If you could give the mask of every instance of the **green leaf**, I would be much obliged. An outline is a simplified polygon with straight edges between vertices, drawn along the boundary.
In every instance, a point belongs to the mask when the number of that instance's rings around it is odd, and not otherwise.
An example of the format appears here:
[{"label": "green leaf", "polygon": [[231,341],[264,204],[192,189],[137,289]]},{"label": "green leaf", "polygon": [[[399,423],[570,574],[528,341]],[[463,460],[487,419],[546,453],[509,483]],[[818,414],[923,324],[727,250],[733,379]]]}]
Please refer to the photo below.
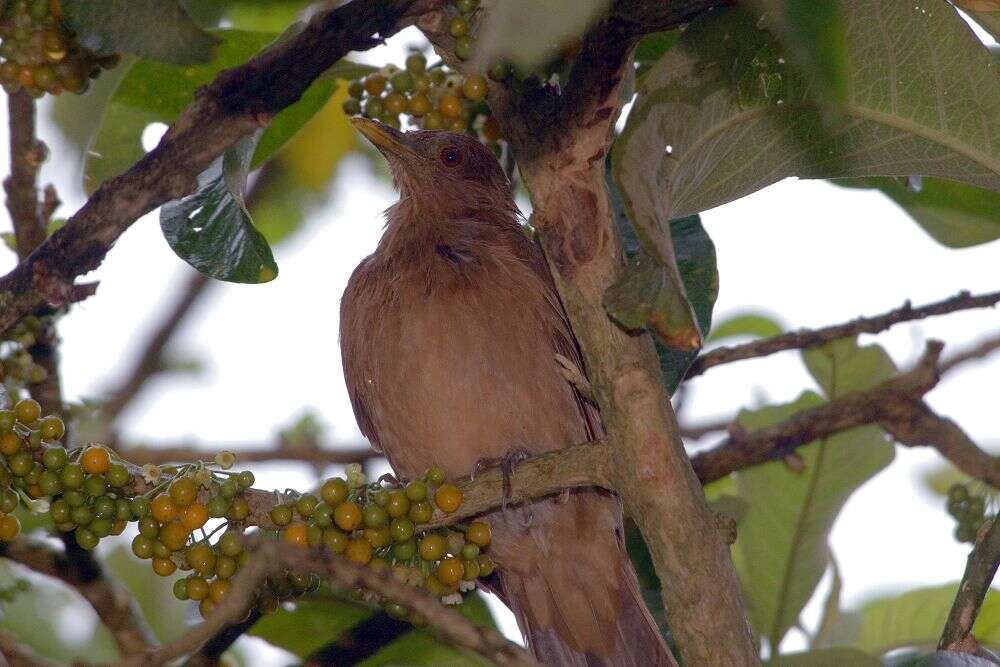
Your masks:
[{"label": "green leaf", "polygon": [[102,560],[104,565],[116,579],[126,587],[139,606],[146,621],[161,644],[172,641],[185,633],[187,629],[185,610],[188,605],[177,600],[172,593],[173,579],[169,578],[151,576],[148,564],[136,559],[125,545],[119,542]]},{"label": "green leaf", "polygon": [[176,254],[202,273],[219,280],[246,283],[268,282],[276,277],[278,269],[267,241],[254,226],[244,202],[244,189],[250,163],[259,133],[241,140],[198,177],[199,185],[198,191],[178,201],[171,202],[161,208],[161,227],[167,241]]},{"label": "green leaf", "polygon": [[[204,66],[180,67],[144,60],[137,61],[130,67],[110,99],[100,124],[91,141],[84,168],[84,187],[89,192],[93,192],[101,182],[124,171],[144,155],[141,139],[146,126],[157,122],[171,124],[192,99],[196,90],[212,81],[219,72],[242,64],[275,40],[276,34],[228,29],[213,31],[221,40],[215,58]],[[260,165],[279,149],[329,100],[338,79],[355,78],[370,70],[368,66],[340,61],[310,87],[299,101],[279,113],[272,121],[260,141],[253,165]]]},{"label": "green leaf", "polygon": [[855,65],[838,122],[828,126],[810,91],[814,85],[785,65],[783,53],[769,33],[758,28],[753,17],[738,8],[711,11],[691,23],[675,47],[645,75],[636,102],[613,154],[616,177],[637,227],[662,229],[666,220],[704,210],[737,199],[788,176],[815,178],[918,174],[951,179],[980,187],[1000,189],[1000,89],[995,62],[952,7],[943,0],[886,3],[881,0],[842,0],[841,5],[847,24],[847,55]]},{"label": "green leaf", "polygon": [[792,63],[816,82],[812,91],[818,101],[839,106],[847,103],[849,64],[847,54],[846,23],[839,0],[752,0],[751,4],[763,13],[762,23],[782,41],[791,57]]},{"label": "green leaf", "polygon": [[477,59],[482,63],[490,63],[501,57],[524,70],[529,70],[555,56],[560,45],[577,38],[606,11],[610,0],[548,0],[542,3],[535,0],[507,0],[493,7],[485,16],[477,37]]},{"label": "green leaf", "polygon": [[1000,238],[1000,193],[995,191],[937,178],[914,179],[912,188],[906,180],[886,177],[873,177],[861,179],[838,179],[831,181],[835,184],[850,187],[878,189],[908,213],[930,236],[943,245],[952,248],[960,248],[981,244]]},{"label": "green leaf", "polygon": [[226,16],[233,26],[242,29],[260,31],[280,32],[293,23],[299,18],[303,10],[310,4],[310,0],[269,0],[265,5],[258,0],[236,0],[228,3]]},{"label": "green leaf", "polygon": [[[296,603],[292,610],[283,609],[263,617],[248,633],[259,637],[303,659],[373,614],[371,609],[356,603],[332,599],[314,600],[305,599]],[[414,630],[406,633],[384,647],[373,656],[358,664],[368,667],[387,665],[475,666],[492,664],[483,659],[438,641],[429,630]],[[463,603],[454,608],[477,625],[494,627],[493,620],[479,595],[468,595]]]},{"label": "green leaf", "polygon": [[762,314],[752,313],[745,313],[732,316],[716,324],[707,339],[710,342],[716,342],[728,338],[740,337],[767,338],[778,335],[784,331],[783,327],[773,318]]},{"label": "green leaf", "polygon": [[[119,655],[114,641],[109,631],[99,621],[89,604],[71,588],[47,578],[30,578],[28,591],[20,592],[11,599],[0,604],[0,629],[11,634],[27,646],[42,656],[64,664],[78,663],[107,665],[119,663]],[[73,620],[84,628],[95,621],[93,633],[73,643],[64,640],[60,627],[63,618],[60,613],[69,610],[74,611]],[[0,563],[0,588],[10,588],[20,577],[20,572],[5,561]]]},{"label": "green leaf", "polygon": [[[740,528],[735,548],[753,627],[775,647],[797,620],[831,561],[827,535],[849,495],[891,462],[895,451],[877,427],[858,427],[796,449],[803,462],[803,472],[794,472],[778,461],[742,471],[736,475],[738,493],[750,506]],[[878,346],[859,348],[852,341],[839,343],[807,353],[807,366],[830,399],[880,382],[895,373],[890,360]],[[749,432],[784,420],[801,411],[823,404],[822,397],[806,391],[794,403],[741,412],[738,420]]]},{"label": "green leaf", "polygon": [[636,77],[640,78],[668,51],[675,46],[680,37],[681,30],[668,30],[649,34],[643,37],[636,46],[634,57]]},{"label": "green leaf", "polygon": [[292,609],[280,608],[276,612],[263,616],[251,629],[248,634],[261,638],[302,658],[311,654],[358,623],[370,617],[373,613],[372,609],[356,603],[333,600],[314,601],[306,599],[297,602]]},{"label": "green leaf", "polygon": [[91,50],[104,55],[117,53],[138,55],[155,60],[183,65],[206,62],[211,59],[216,39],[201,29],[175,0],[62,0],[64,20],[68,27],[76,33],[78,41]]},{"label": "green leaf", "polygon": [[855,649],[839,648],[831,648],[778,656],[763,663],[767,667],[842,667],[846,665],[853,667],[881,667],[883,663],[880,659]]},{"label": "green leaf", "polygon": [[[858,633],[854,641],[854,646],[869,653],[880,654],[899,648],[913,646],[936,647],[957,591],[957,584],[948,584],[942,586],[922,588],[899,595],[877,599],[865,604],[860,611],[861,620]],[[1000,592],[992,588],[986,596],[973,632],[979,642],[985,645],[1000,645]]]},{"label": "green leaf", "polygon": [[[719,279],[714,244],[701,224],[699,216],[691,216],[672,221],[670,228],[677,265],[684,287],[685,301],[681,307],[689,305],[693,310],[700,338],[704,339],[711,327],[713,308],[719,292]],[[667,391],[672,394],[682,381],[687,370],[698,354],[698,349],[685,351],[666,346],[657,341],[656,348]]]}]

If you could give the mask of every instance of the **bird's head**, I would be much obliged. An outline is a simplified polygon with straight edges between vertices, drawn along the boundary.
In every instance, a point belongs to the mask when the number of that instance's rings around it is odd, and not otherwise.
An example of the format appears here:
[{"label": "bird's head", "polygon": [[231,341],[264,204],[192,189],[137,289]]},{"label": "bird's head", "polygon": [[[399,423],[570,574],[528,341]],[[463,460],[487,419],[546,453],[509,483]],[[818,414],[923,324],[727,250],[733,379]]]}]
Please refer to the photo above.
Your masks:
[{"label": "bird's head", "polygon": [[385,124],[364,118],[352,118],[352,123],[387,159],[395,183],[401,194],[401,198],[417,209],[448,216],[462,216],[485,210],[508,210],[514,205],[509,183],[494,155],[481,143],[471,136],[442,131],[421,131],[401,132]]}]

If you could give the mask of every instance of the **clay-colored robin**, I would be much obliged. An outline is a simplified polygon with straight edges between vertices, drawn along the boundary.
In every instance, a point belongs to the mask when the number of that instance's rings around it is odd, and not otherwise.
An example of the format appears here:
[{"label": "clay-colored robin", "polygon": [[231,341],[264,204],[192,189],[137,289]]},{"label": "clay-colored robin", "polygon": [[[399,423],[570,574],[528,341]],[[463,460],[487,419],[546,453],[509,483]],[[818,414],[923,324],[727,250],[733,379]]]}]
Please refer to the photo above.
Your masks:
[{"label": "clay-colored robin", "polygon": [[[600,434],[599,416],[561,372],[557,354],[582,367],[580,354],[541,251],[522,228],[509,184],[493,154],[471,137],[445,132],[401,132],[371,120],[355,119],[355,125],[387,158],[401,199],[387,212],[388,224],[376,251],[356,267],[341,303],[341,343],[346,382],[361,431],[384,454],[399,475],[413,479],[435,464],[454,477],[471,473],[479,461],[502,458],[512,451],[542,452],[584,442]],[[513,610],[532,651],[540,661],[552,665],[670,665],[675,664],[640,596],[638,583],[623,546],[621,504],[613,495],[597,490],[581,490],[515,510],[498,511],[487,516],[493,531],[491,551],[500,568],[498,593]]]}]

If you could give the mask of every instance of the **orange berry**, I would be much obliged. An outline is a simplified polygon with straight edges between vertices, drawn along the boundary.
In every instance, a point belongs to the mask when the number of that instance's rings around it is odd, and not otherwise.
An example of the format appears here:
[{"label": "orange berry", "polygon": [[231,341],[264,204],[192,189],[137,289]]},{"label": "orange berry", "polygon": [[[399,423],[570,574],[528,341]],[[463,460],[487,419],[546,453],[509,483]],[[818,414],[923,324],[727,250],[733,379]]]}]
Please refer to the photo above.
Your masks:
[{"label": "orange berry", "polygon": [[205,599],[209,596],[210,589],[209,585],[203,577],[197,576],[192,576],[187,579],[187,592],[188,596],[191,600],[198,601]]},{"label": "orange berry", "polygon": [[20,523],[17,517],[7,514],[0,516],[0,541],[10,541],[17,537],[21,529]]},{"label": "orange berry", "polygon": [[301,548],[306,548],[308,545],[308,531],[306,525],[300,522],[294,522],[282,531],[282,538],[285,542]]},{"label": "orange berry", "polygon": [[106,473],[110,466],[110,457],[108,452],[104,447],[98,446],[91,446],[86,449],[81,458],[81,464],[85,472],[92,474],[98,475]]},{"label": "orange berry", "polygon": [[166,577],[172,574],[176,571],[176,565],[170,558],[154,558],[152,561],[152,568],[157,575]]},{"label": "orange berry", "polygon": [[378,96],[386,89],[386,78],[377,72],[366,77],[363,82],[364,89],[369,95]]},{"label": "orange berry", "polygon": [[491,540],[491,528],[486,522],[480,521],[475,521],[471,523],[466,531],[466,537],[467,541],[481,547],[487,546]]},{"label": "orange berry", "polygon": [[111,535],[121,535],[124,531],[127,525],[126,521],[119,519],[112,524],[112,528]]},{"label": "orange berry", "polygon": [[488,86],[486,79],[478,74],[467,77],[463,84],[463,93],[468,99],[477,101],[485,98]]},{"label": "orange berry", "polygon": [[167,523],[174,519],[178,514],[178,510],[169,494],[160,494],[153,499],[151,506],[151,513],[154,518],[162,523]]},{"label": "orange berry", "polygon": [[457,96],[450,94],[443,94],[438,101],[438,110],[445,118],[455,118],[459,117],[462,111],[463,105],[461,101]]},{"label": "orange berry", "polygon": [[182,477],[173,481],[169,487],[169,495],[173,502],[178,507],[185,507],[195,502],[197,495],[197,483],[190,477]]},{"label": "orange berry", "polygon": [[436,571],[436,576],[444,585],[449,585],[458,583],[464,575],[465,569],[464,565],[460,559],[452,557],[448,557],[441,561]]},{"label": "orange berry", "polygon": [[360,507],[357,503],[351,502],[345,502],[337,506],[334,511],[334,520],[336,524],[341,530],[350,531],[354,530],[360,526],[362,522],[362,512]]},{"label": "orange berry", "polygon": [[199,612],[203,618],[207,618],[211,613],[217,604],[209,597],[202,600],[199,604]]},{"label": "orange berry", "polygon": [[159,539],[166,547],[172,551],[177,551],[183,548],[186,544],[191,531],[178,521],[172,521],[163,526],[159,534]]},{"label": "orange berry", "polygon": [[344,553],[348,560],[360,564],[365,565],[371,561],[373,553],[373,548],[367,540],[363,539],[354,539],[350,540]]},{"label": "orange berry", "polygon": [[33,484],[28,487],[28,494],[33,498],[40,498],[45,495],[42,491],[38,484]]},{"label": "orange berry", "polygon": [[12,431],[9,431],[0,436],[0,453],[1,453],[7,456],[12,456],[20,450],[21,444],[21,439],[18,434]]},{"label": "orange berry", "polygon": [[435,491],[435,503],[437,507],[446,513],[451,513],[457,510],[462,501],[463,495],[460,489],[451,484],[444,484]]},{"label": "orange berry", "polygon": [[230,581],[223,579],[215,579],[209,586],[209,596],[212,602],[219,603],[229,591],[231,585]]},{"label": "orange berry", "polygon": [[203,504],[197,502],[182,508],[180,512],[180,521],[190,532],[204,526],[208,519],[208,512],[207,507]]}]

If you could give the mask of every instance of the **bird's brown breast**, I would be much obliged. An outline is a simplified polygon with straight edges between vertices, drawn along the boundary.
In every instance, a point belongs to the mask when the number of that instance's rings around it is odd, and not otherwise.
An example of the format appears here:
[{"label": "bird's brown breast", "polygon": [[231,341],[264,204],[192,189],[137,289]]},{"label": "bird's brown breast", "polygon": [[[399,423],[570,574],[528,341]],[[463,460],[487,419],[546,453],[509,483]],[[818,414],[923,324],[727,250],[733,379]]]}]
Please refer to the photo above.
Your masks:
[{"label": "bird's brown breast", "polygon": [[551,285],[546,281],[540,253],[520,231],[470,220],[429,226],[400,245],[391,237],[354,274],[343,299],[341,331],[346,380],[365,434],[388,455],[395,469],[406,476],[417,475],[430,465],[441,465],[451,475],[468,474],[479,459],[499,456],[516,447],[538,452],[587,440],[587,424],[574,391],[559,372],[555,354],[567,355],[573,343]]}]

